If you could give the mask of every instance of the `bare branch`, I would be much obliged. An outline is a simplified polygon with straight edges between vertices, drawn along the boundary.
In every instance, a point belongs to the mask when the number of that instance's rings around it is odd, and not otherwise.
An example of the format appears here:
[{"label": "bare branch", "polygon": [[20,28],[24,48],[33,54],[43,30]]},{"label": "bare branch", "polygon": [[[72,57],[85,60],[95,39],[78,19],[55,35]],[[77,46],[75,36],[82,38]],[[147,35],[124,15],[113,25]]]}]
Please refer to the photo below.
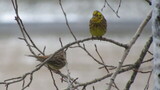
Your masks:
[{"label": "bare branch", "polygon": [[[77,85],[73,88],[76,88],[84,86],[93,84],[101,81],[106,79],[107,78],[111,77],[113,74],[114,73],[109,73],[99,78],[95,78],[94,80],[83,83]],[[134,64],[130,66],[125,68],[121,68],[118,72],[118,74],[131,70],[135,68],[137,66]]]},{"label": "bare branch", "polygon": [[149,59],[142,62],[143,63],[150,62],[154,59],[152,58]]},{"label": "bare branch", "polygon": [[44,46],[43,51],[42,51],[45,56],[45,54],[46,46]]},{"label": "bare branch", "polygon": [[61,46],[62,48],[63,46],[63,44],[61,38],[59,38],[59,39]]},{"label": "bare branch", "polygon": [[147,52],[151,55],[153,55],[153,53],[149,51]]},{"label": "bare branch", "polygon": [[120,1],[118,7],[116,11],[112,8],[112,5],[111,7],[107,0],[103,0],[105,1],[103,7],[101,9],[102,12],[103,10],[106,6],[106,3],[110,9],[115,13],[118,18],[120,18],[120,16],[118,14],[121,4],[121,0]]},{"label": "bare branch", "polygon": [[82,48],[82,46],[78,46],[85,51],[94,61],[101,65],[105,65],[99,61],[92,55],[90,53],[85,47],[84,43]]},{"label": "bare branch", "polygon": [[[70,33],[73,37],[76,40],[65,45],[64,46],[60,37],[59,40],[59,41],[61,45],[61,48],[57,49],[52,55],[43,62],[42,61],[39,65],[29,72],[28,72],[21,76],[13,78],[8,79],[1,82],[0,83],[6,85],[6,90],[8,90],[9,85],[19,82],[23,83],[22,84],[22,90],[23,90],[30,86],[32,82],[34,73],[37,71],[50,60],[50,58],[54,57],[59,51],[63,50],[67,51],[66,50],[74,48],[80,48],[84,50],[95,62],[101,65],[100,69],[103,68],[108,72],[104,76],[95,78],[92,80],[82,83],[81,84],[78,80],[78,76],[77,78],[73,78],[70,76],[70,72],[68,66],[68,61],[66,66],[67,74],[67,75],[64,74],[59,71],[60,72],[54,72],[54,73],[59,75],[65,83],[68,83],[68,87],[66,87],[66,90],[79,90],[79,88],[82,88],[82,90],[86,90],[89,85],[93,85],[92,89],[95,90],[94,84],[106,79],[106,78],[110,78],[109,84],[107,81],[108,89],[106,90],[111,90],[111,87],[113,87],[118,90],[120,90],[116,84],[115,80],[117,76],[118,75],[122,73],[126,72],[130,70],[133,70],[133,74],[131,76],[130,81],[126,84],[126,88],[124,89],[130,89],[130,87],[134,81],[138,72],[145,73],[147,73],[139,70],[138,70],[142,64],[151,62],[153,59],[153,57],[147,60],[143,61],[144,58],[147,52],[151,54],[149,55],[153,55],[148,49],[151,43],[152,39],[151,36],[148,42],[146,44],[140,55],[140,56],[134,64],[129,64],[123,65],[124,62],[130,51],[132,47],[135,43],[141,34],[144,28],[150,19],[151,17],[151,11],[146,18],[141,24],[138,28],[135,34],[132,38],[127,44],[125,43],[118,42],[114,40],[103,37],[104,38],[99,38],[95,37],[85,38],[81,40],[77,40],[77,38],[74,34],[69,24],[67,17],[67,15],[64,9],[62,4],[62,0],[58,0],[59,2],[60,7],[64,15],[65,19],[65,23]],[[100,60],[96,59],[87,49],[87,48],[84,43],[84,42],[91,41],[95,40],[98,40],[109,43],[108,42],[125,49],[121,58],[118,65],[115,66],[111,65],[106,65],[96,45],[95,46],[95,51],[99,57]],[[31,53],[34,55],[36,55],[34,49],[41,55],[45,55],[46,46],[45,45],[42,51],[41,51],[33,41],[26,29],[22,20],[19,15],[17,0],[11,0],[16,15],[15,18],[22,34],[22,37],[19,37],[20,40],[24,40]],[[119,3],[117,9],[114,10],[112,6],[109,4],[107,0],[104,0],[104,5],[101,10],[103,11],[107,4],[109,8],[115,13],[117,17],[119,17],[118,13],[121,6],[122,0],[119,0]],[[53,84],[56,89],[57,90],[59,90],[58,86],[53,76],[53,73],[49,68],[53,82]],[[151,73],[150,74],[145,89],[148,89]],[[26,83],[26,81],[29,77],[29,82]]]},{"label": "bare branch", "polygon": [[144,47],[144,48],[141,53],[139,57],[139,58],[135,63],[136,66],[134,71],[130,79],[126,85],[125,89],[123,90],[129,90],[131,85],[134,81],[138,72],[138,70],[147,52],[152,42],[152,37],[150,37],[148,41],[147,41],[145,46]]},{"label": "bare branch", "polygon": [[68,22],[67,16],[65,11],[64,10],[62,5],[62,1],[60,0],[59,0],[59,4],[63,13],[65,18],[66,24],[71,34],[75,40],[76,42],[77,40],[77,39],[73,32],[72,31]]},{"label": "bare branch", "polygon": [[119,63],[118,67],[112,76],[110,80],[110,82],[107,90],[111,90],[112,82],[113,84],[114,80],[116,77],[118,73],[118,72],[122,66],[124,61],[125,61],[126,58],[132,46],[136,41],[142,32],[144,28],[151,18],[151,11],[150,11],[146,18],[144,20],[140,25],[138,29],[137,30],[137,31],[130,42],[128,44],[128,48],[126,49],[125,50],[121,60]]},{"label": "bare branch", "polygon": [[[26,30],[22,20],[21,19],[19,15],[18,8],[17,0],[11,0],[13,6],[16,14],[15,20],[16,20],[19,27],[23,36],[23,38],[27,45],[30,51],[33,55],[36,55],[30,46],[31,46],[34,46],[33,47],[43,55],[45,54],[40,50],[39,49],[34,43]],[[31,45],[30,44],[29,42],[30,41],[31,42]],[[29,41],[27,40],[28,37],[28,39],[30,40]],[[26,37],[26,36],[27,36],[27,37]]]},{"label": "bare branch", "polygon": [[[105,66],[105,63],[102,57],[98,51],[96,44],[95,45],[95,49],[97,53],[100,58],[102,63],[103,63],[103,66]],[[109,71],[106,66],[105,69],[109,74]]]},{"label": "bare branch", "polygon": [[94,85],[93,88],[92,86],[93,90],[95,90],[95,89]]},{"label": "bare branch", "polygon": [[54,86],[55,86],[56,90],[59,90],[55,80],[51,69],[48,68],[50,72],[53,82]]},{"label": "bare branch", "polygon": [[149,86],[149,84],[151,77],[153,70],[152,70],[149,75],[149,77],[147,81],[147,83],[144,89],[144,90],[148,90]]},{"label": "bare branch", "polygon": [[118,8],[117,8],[116,12],[118,15],[119,10],[121,6],[122,0],[119,0]]},{"label": "bare branch", "polygon": [[34,73],[30,74],[30,80],[28,84],[22,88],[22,90],[27,89],[25,88],[29,87],[32,82],[33,78],[33,74]]}]

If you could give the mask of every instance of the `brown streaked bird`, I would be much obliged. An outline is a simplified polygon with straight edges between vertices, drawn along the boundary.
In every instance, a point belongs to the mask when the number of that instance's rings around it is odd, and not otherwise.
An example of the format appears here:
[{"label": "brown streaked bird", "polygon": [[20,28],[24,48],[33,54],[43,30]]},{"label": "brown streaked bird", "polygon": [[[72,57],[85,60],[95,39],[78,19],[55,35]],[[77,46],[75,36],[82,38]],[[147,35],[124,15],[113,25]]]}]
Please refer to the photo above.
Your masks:
[{"label": "brown streaked bird", "polygon": [[[66,53],[64,50],[60,51],[45,64],[51,69],[55,71],[59,71],[59,69],[63,68],[66,64],[67,60],[66,62]],[[27,56],[34,57],[39,61],[42,62],[52,55],[53,55],[52,53],[51,55],[41,56],[29,55]]]}]

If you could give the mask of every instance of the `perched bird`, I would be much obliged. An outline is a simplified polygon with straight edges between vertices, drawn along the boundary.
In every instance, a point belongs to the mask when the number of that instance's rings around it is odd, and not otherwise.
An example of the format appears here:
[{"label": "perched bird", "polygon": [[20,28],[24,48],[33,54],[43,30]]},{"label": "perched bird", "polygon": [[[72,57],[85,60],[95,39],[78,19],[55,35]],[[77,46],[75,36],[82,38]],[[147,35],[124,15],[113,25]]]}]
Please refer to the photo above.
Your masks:
[{"label": "perched bird", "polygon": [[[55,71],[59,71],[59,69],[63,68],[66,64],[67,60],[66,62],[66,53],[64,50],[60,51],[45,64],[51,69]],[[39,61],[42,62],[52,55],[51,53],[51,55],[43,56],[41,56],[29,55],[27,56],[34,57]]]},{"label": "perched bird", "polygon": [[89,26],[90,28],[90,32],[92,36],[93,37],[97,37],[102,38],[102,36],[106,33],[107,29],[107,22],[105,18],[102,14],[102,13],[97,10],[96,9],[93,13],[93,16],[90,20]]}]

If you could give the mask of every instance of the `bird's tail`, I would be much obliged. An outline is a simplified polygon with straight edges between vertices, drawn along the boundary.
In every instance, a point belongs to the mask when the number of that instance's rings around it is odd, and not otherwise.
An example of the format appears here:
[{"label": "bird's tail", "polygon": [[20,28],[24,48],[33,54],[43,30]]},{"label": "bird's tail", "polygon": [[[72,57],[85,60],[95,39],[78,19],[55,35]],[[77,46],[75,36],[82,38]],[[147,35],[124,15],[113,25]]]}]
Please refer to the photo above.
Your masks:
[{"label": "bird's tail", "polygon": [[49,57],[47,56],[41,56],[31,55],[27,55],[27,56],[36,58],[38,61],[42,62]]}]

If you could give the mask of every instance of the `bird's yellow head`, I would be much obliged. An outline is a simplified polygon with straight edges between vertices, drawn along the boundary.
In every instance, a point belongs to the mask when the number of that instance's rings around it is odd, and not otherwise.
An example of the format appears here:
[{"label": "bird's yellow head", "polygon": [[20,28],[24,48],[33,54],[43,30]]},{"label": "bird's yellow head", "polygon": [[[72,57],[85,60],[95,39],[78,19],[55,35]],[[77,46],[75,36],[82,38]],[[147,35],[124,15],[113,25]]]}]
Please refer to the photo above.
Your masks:
[{"label": "bird's yellow head", "polygon": [[101,12],[100,12],[97,10],[96,9],[93,13],[92,21],[93,19],[93,21],[98,23],[101,22],[104,17]]}]

